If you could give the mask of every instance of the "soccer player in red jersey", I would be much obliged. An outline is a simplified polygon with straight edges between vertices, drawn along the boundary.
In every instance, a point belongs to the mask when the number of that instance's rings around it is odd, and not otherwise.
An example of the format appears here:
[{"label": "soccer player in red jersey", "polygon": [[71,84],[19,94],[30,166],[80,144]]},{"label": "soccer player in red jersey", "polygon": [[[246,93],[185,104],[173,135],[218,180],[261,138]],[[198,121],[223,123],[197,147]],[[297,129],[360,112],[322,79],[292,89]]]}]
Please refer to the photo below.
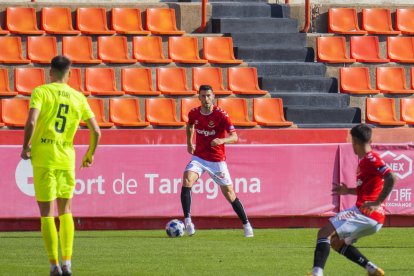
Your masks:
[{"label": "soccer player in red jersey", "polygon": [[[191,189],[194,184],[204,172],[207,172],[210,176],[220,187],[223,194],[231,205],[243,224],[245,237],[253,237],[253,229],[248,220],[242,204],[236,196],[225,159],[225,149],[224,144],[236,143],[238,137],[228,115],[225,111],[214,105],[214,94],[210,85],[202,85],[199,89],[199,99],[202,105],[191,110],[188,115],[189,120],[186,128],[187,138],[187,150],[193,156],[190,162],[186,167],[183,178],[183,184],[181,192],[181,200],[185,221],[186,231],[190,236],[195,234],[195,228],[192,222],[190,213],[191,205]],[[193,138],[195,132],[196,134],[196,146],[193,145]],[[226,132],[229,134],[226,138]]]},{"label": "soccer player in red jersey", "polygon": [[360,159],[357,171],[357,177],[356,188],[349,188],[345,183],[335,184],[333,191],[337,194],[341,195],[352,194],[357,196],[357,200],[354,206],[339,213],[335,216],[330,218],[330,222],[319,230],[317,237],[317,243],[314,255],[314,267],[311,275],[319,276],[323,275],[323,270],[331,247],[336,251],[367,270],[369,275],[384,275],[384,271],[371,262],[363,255],[352,244],[362,237],[374,234],[380,230],[384,222],[385,217],[384,202],[392,190],[396,182],[396,178],[389,167],[384,162],[377,153],[373,152],[371,146],[372,129],[364,123],[351,128],[352,144],[354,152]]}]

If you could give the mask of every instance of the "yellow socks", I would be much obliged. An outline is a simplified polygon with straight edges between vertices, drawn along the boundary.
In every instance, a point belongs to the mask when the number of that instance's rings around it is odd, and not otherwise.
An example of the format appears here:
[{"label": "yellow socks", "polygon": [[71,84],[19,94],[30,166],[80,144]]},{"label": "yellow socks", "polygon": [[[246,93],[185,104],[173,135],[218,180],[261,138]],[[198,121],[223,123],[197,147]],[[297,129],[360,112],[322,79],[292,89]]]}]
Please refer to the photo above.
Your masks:
[{"label": "yellow socks", "polygon": [[56,227],[54,217],[41,217],[41,231],[48,256],[49,260],[51,264],[58,264],[58,236]]},{"label": "yellow socks", "polygon": [[62,258],[64,262],[66,261],[70,261],[71,259],[73,249],[74,231],[75,231],[73,218],[71,213],[69,213],[59,216],[60,224],[60,229],[59,233],[62,253]]}]

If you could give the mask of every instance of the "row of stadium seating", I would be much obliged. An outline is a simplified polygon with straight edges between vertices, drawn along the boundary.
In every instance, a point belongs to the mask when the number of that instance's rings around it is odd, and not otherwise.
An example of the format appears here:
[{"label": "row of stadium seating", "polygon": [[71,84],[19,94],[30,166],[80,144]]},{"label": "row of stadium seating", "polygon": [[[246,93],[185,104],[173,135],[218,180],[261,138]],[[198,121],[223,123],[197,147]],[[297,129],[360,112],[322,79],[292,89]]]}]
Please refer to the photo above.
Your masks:
[{"label": "row of stadium seating", "polygon": [[174,9],[162,8],[150,8],[146,9],[146,30],[142,29],[141,11],[136,8],[113,8],[111,13],[112,17],[112,30],[108,30],[106,11],[104,8],[93,7],[83,8],[77,8],[76,25],[78,30],[75,30],[72,25],[72,18],[70,8],[60,7],[48,7],[42,8],[41,21],[41,25],[42,31],[38,29],[35,9],[28,7],[8,7],[6,10],[6,24],[7,30],[0,30],[0,34],[6,34],[11,33],[18,34],[41,35],[45,33],[70,35],[85,34],[104,35],[123,34],[146,35],[150,34],[181,35],[186,31],[177,30],[175,13]]},{"label": "row of stadium seating", "polygon": [[340,68],[340,89],[342,93],[357,94],[376,94],[380,93],[389,94],[414,94],[414,67],[410,68],[411,82],[411,89],[408,88],[406,84],[406,73],[404,67],[376,67],[376,89],[371,88],[370,72],[368,67],[350,67],[346,68]]},{"label": "row of stadium seating", "polygon": [[[227,75],[228,91],[223,87],[222,74],[222,69],[218,67],[204,67],[192,68],[192,83],[193,91],[188,88],[185,68],[179,67],[158,67],[156,70],[156,86],[157,90],[153,90],[152,79],[152,70],[149,68],[121,68],[121,90],[117,90],[115,74],[114,68],[94,68],[90,67],[85,69],[85,89],[83,89],[81,68],[72,68],[72,73],[69,81],[69,85],[87,96],[91,94],[95,96],[121,96],[125,94],[138,95],[156,96],[160,94],[175,96],[188,96],[195,95],[201,84],[210,84],[217,95],[229,95],[233,94],[248,95],[264,95],[269,93],[259,88],[256,68],[248,67],[231,67],[227,69]],[[43,68],[21,67],[14,68],[14,85],[16,92],[11,91],[9,84],[8,70],[4,68],[0,68],[0,95],[5,96],[14,96],[20,94],[30,96],[34,88],[45,83],[45,73]]]},{"label": "row of stadium seating", "polygon": [[330,33],[345,34],[358,34],[362,35],[367,34],[382,34],[387,35],[410,34],[414,34],[414,24],[413,20],[414,16],[414,8],[404,8],[396,9],[395,16],[395,26],[396,30],[393,28],[391,16],[391,12],[389,9],[381,8],[370,8],[362,9],[362,31],[359,27],[357,14],[355,8],[330,8],[328,11],[328,30]]},{"label": "row of stadium seating", "polygon": [[369,123],[382,126],[395,126],[414,125],[414,98],[408,98],[400,99],[400,120],[397,119],[395,107],[395,100],[392,98],[369,98],[369,96],[366,100],[366,123]]},{"label": "row of stadium seating", "polygon": [[[99,64],[103,62],[108,63],[132,64],[137,62],[148,63],[169,63],[173,62],[177,63],[200,64],[212,63],[217,64],[242,64],[242,60],[235,59],[233,49],[232,37],[203,37],[203,59],[199,58],[198,39],[195,37],[186,36],[182,37],[169,37],[168,42],[168,50],[169,60],[164,57],[161,37],[157,36],[148,36],[144,37],[138,36],[133,37],[132,41],[133,49],[133,58],[130,58],[126,36],[99,36],[97,39],[97,49],[98,59],[94,58],[92,43],[92,38],[88,36],[64,36],[62,39],[62,54],[71,59],[73,63],[84,64]],[[26,48],[27,52],[27,59],[24,58],[22,54],[21,38],[17,36],[7,36],[5,37],[0,37],[0,45],[6,45],[0,48],[0,63],[11,64],[24,64],[35,63],[48,64],[53,57],[58,55],[57,44],[57,40],[55,36],[28,36]]]},{"label": "row of stadium seating", "polygon": [[350,59],[347,50],[345,37],[341,36],[334,36],[332,37],[317,37],[317,58],[319,62],[334,63],[352,63],[356,62],[373,63],[385,63],[389,62],[408,63],[414,63],[414,36],[400,37],[387,37],[387,55],[388,59],[382,58],[380,55],[378,36],[365,36],[361,37],[355,36],[350,37]]},{"label": "row of stadium seating", "polygon": [[[104,104],[102,99],[87,99],[101,127],[110,127],[114,126],[127,127],[145,127],[151,124],[152,126],[177,127],[184,126],[188,119],[187,114],[193,108],[199,106],[199,101],[197,97],[181,99],[181,121],[177,120],[176,115],[176,103],[175,99],[167,98],[151,98],[145,99],[145,115],[146,121],[141,120],[140,104],[140,100],[135,98],[115,98],[109,99],[109,115],[110,123],[105,119]],[[236,98],[217,99],[217,105],[227,111],[232,121],[235,126],[252,127],[259,125],[268,127],[271,126],[291,126],[293,123],[285,120],[283,112],[283,103],[281,99],[273,98],[263,98],[253,99],[253,122],[249,119],[246,99]],[[0,100],[1,114],[1,119],[0,126],[17,127],[23,127],[26,120],[29,108],[29,99],[16,98],[14,99],[4,99]],[[85,122],[80,124],[84,126]]]}]

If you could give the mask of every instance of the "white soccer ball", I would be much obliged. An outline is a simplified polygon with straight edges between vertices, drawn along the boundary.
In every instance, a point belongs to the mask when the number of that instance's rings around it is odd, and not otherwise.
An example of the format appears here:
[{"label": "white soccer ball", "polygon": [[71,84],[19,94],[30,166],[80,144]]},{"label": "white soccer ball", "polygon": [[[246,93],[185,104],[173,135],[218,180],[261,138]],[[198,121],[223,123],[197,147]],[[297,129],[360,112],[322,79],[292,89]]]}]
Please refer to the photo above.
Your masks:
[{"label": "white soccer ball", "polygon": [[172,238],[184,236],[184,232],[185,226],[183,222],[177,219],[172,219],[174,220],[169,221],[166,226],[166,232],[168,236]]}]

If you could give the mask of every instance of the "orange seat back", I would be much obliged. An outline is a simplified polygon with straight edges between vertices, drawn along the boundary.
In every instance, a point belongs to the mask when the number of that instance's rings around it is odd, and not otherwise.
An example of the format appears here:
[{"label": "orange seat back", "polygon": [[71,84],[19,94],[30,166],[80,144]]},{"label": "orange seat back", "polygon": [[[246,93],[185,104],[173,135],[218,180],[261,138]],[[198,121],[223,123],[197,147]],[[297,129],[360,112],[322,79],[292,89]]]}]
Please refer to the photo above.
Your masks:
[{"label": "orange seat back", "polygon": [[106,10],[103,8],[96,8],[87,7],[83,8],[77,8],[77,24],[78,30],[88,32],[105,32],[109,31],[107,24]]},{"label": "orange seat back", "polygon": [[8,36],[4,37],[0,37],[0,60],[23,60],[22,50],[21,43],[21,38],[17,36]]},{"label": "orange seat back", "polygon": [[162,43],[162,41],[161,37],[157,36],[135,36],[133,39],[133,46],[134,58],[141,61],[142,60],[150,60],[165,59],[163,52]]},{"label": "orange seat back", "polygon": [[139,100],[134,98],[115,98],[109,100],[110,110],[110,120],[115,123],[120,123],[122,124],[134,122],[141,122],[140,105]]},{"label": "orange seat back", "polygon": [[228,88],[233,91],[245,91],[260,90],[259,85],[258,87],[257,69],[252,67],[232,67],[228,69],[227,79],[228,81]]},{"label": "orange seat back", "polygon": [[386,31],[384,32],[390,31],[394,31],[394,30],[392,26],[391,14],[389,9],[377,8],[368,8],[362,10],[362,25],[364,30],[369,31],[379,32]]},{"label": "orange seat back", "polygon": [[32,62],[41,63],[50,63],[53,58],[58,55],[56,37],[54,36],[27,36],[27,56]]},{"label": "orange seat back", "polygon": [[217,101],[218,106],[227,112],[232,122],[245,122],[249,121],[248,114],[247,104],[246,99],[240,98],[219,98]]},{"label": "orange seat back", "polygon": [[67,32],[68,31],[73,32],[74,30],[72,24],[72,19],[71,12],[70,8],[60,7],[42,7],[42,26],[43,30],[53,33]]},{"label": "orange seat back", "polygon": [[45,84],[45,73],[43,68],[20,68],[18,67],[13,70],[15,71],[14,72],[15,90],[21,94],[29,95],[33,92],[31,91],[38,86]]},{"label": "orange seat back", "polygon": [[344,59],[348,59],[347,50],[345,41],[345,37],[339,36],[336,36],[332,37],[318,37],[317,40],[317,51],[318,61],[333,60]]},{"label": "orange seat back", "polygon": [[188,114],[192,109],[201,106],[200,101],[198,97],[192,97],[190,98],[182,98],[181,101],[181,120],[184,122],[188,122]]},{"label": "orange seat back", "polygon": [[278,98],[254,98],[253,101],[253,117],[254,121],[261,122],[286,122],[284,115],[283,107],[283,103],[282,99]]},{"label": "orange seat back", "polygon": [[366,98],[366,117],[369,122],[378,122],[397,121],[396,116],[395,107],[395,103],[394,99],[390,98]]},{"label": "orange seat back", "polygon": [[152,73],[150,68],[122,68],[121,72],[122,86],[122,90],[127,92],[132,91],[153,91],[152,80]]},{"label": "orange seat back", "polygon": [[197,91],[198,91],[201,85],[209,85],[212,87],[213,91],[221,91],[225,90],[223,86],[222,73],[222,69],[218,67],[193,67],[192,71],[192,75],[193,89]]},{"label": "orange seat back", "polygon": [[98,58],[104,60],[126,60],[130,59],[128,55],[128,50],[127,41],[125,36],[99,36],[98,39]]},{"label": "orange seat back", "polygon": [[137,31],[141,31],[143,30],[142,25],[141,12],[139,9],[135,8],[113,8],[112,11],[112,26],[113,30],[118,31],[124,32]]},{"label": "orange seat back", "polygon": [[384,91],[402,90],[406,90],[407,88],[406,84],[405,71],[403,67],[377,67],[376,70],[376,83],[377,89]]},{"label": "orange seat back", "polygon": [[7,68],[0,68],[0,92],[10,92],[9,80],[8,76],[8,72]]},{"label": "orange seat back", "polygon": [[196,37],[188,37],[190,36],[180,37],[175,36],[173,37],[169,37],[168,48],[168,50],[169,58],[175,60],[199,60],[200,58],[198,52],[198,41]]},{"label": "orange seat back", "polygon": [[414,98],[404,98],[400,99],[400,120],[407,122],[414,123]]},{"label": "orange seat back", "polygon": [[147,30],[152,31],[160,32],[177,31],[176,19],[175,15],[175,11],[174,9],[164,8],[147,8],[146,13],[146,22]]},{"label": "orange seat back", "polygon": [[22,127],[25,125],[28,115],[29,111],[29,107],[30,99],[14,98],[12,99],[2,99],[1,102],[2,107],[1,112],[2,120],[7,126]]},{"label": "orange seat back", "polygon": [[146,121],[151,123],[166,122],[178,122],[176,118],[176,104],[174,99],[170,98],[147,98],[145,101],[145,105]]},{"label": "orange seat back", "polygon": [[381,59],[380,55],[379,42],[379,41],[377,36],[351,36],[350,41],[350,46],[351,58],[358,59]]},{"label": "orange seat back", "polygon": [[71,75],[68,81],[68,85],[72,87],[74,89],[80,92],[83,92],[84,90],[82,84],[81,73],[81,69],[79,68],[71,68]]},{"label": "orange seat back", "polygon": [[87,91],[95,92],[104,91],[116,91],[115,73],[113,68],[85,68],[85,86]]},{"label": "orange seat back", "polygon": [[235,60],[235,56],[234,55],[232,38],[230,37],[204,37],[203,40],[203,58],[210,60]]},{"label": "orange seat back", "polygon": [[99,123],[108,123],[106,119],[105,118],[104,104],[102,99],[92,98],[88,98],[87,100],[89,105],[95,116],[96,121]]},{"label": "orange seat back", "polygon": [[414,8],[399,8],[401,9],[396,9],[396,29],[403,32],[403,33],[414,34],[414,19],[413,21],[414,15]]},{"label": "orange seat back", "polygon": [[414,37],[388,37],[387,40],[387,49],[388,57],[391,59],[409,59],[413,60],[414,58]]},{"label": "orange seat back", "polygon": [[358,19],[356,9],[352,8],[330,8],[328,11],[328,30],[330,33],[334,33],[338,31],[343,32],[360,31],[358,24]]},{"label": "orange seat back", "polygon": [[341,92],[360,91],[371,90],[370,76],[368,67],[349,67],[345,68],[340,68],[340,84]]},{"label": "orange seat back", "polygon": [[62,39],[62,54],[66,56],[72,60],[91,60],[95,59],[93,55],[92,41],[91,37],[87,36],[64,36]]},{"label": "orange seat back", "polygon": [[38,31],[36,16],[35,9],[27,7],[6,7],[6,21],[7,29],[12,32]]},{"label": "orange seat back", "polygon": [[160,91],[166,92],[183,91],[187,91],[188,89],[186,77],[186,72],[184,68],[174,67],[165,67],[163,68],[157,68],[156,75],[157,89]]}]

